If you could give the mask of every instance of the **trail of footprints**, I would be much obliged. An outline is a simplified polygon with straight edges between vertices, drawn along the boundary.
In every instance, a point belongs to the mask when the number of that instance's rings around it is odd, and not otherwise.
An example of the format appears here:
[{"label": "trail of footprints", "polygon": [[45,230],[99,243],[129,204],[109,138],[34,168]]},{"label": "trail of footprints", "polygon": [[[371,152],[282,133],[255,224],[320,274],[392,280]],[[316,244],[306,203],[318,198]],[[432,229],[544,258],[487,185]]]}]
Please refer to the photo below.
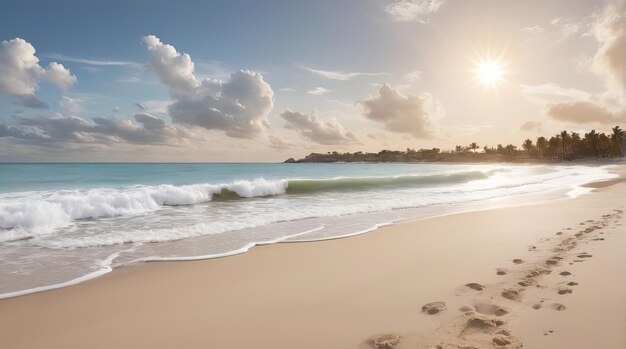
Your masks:
[{"label": "trail of footprints", "polygon": [[[552,255],[535,263],[526,263],[521,259],[512,259],[512,264],[516,266],[529,265],[526,269],[515,273],[523,276],[506,282],[501,285],[494,285],[493,288],[474,282],[468,283],[459,288],[466,291],[456,292],[460,296],[473,294],[474,295],[489,291],[507,300],[519,302],[528,288],[547,288],[539,283],[542,277],[556,272],[565,266],[583,262],[593,257],[590,253],[573,251],[582,243],[604,241],[604,230],[612,224],[614,228],[621,225],[619,221],[624,211],[616,209],[610,213],[603,215],[597,220],[589,220],[579,223],[580,229],[574,233],[574,228],[565,228],[557,233],[556,245],[552,239],[542,239],[539,244],[552,243],[553,247],[547,251]],[[522,343],[504,326],[511,309],[492,303],[498,297],[488,297],[489,301],[482,302],[474,301],[472,305],[463,306],[458,310],[462,313],[451,322],[438,329],[435,337],[443,338],[433,343],[417,343],[417,348],[438,349],[471,349],[490,348],[513,349],[522,348]],[[574,274],[566,269],[557,273],[564,281],[559,283],[554,291],[554,298],[560,301],[551,301],[543,299],[531,305],[532,309],[539,310],[545,307],[555,311],[566,311],[567,306],[559,302],[573,292],[578,282],[568,279]],[[402,348],[406,347],[401,336],[393,334],[386,334],[366,341],[370,347],[376,349],[391,349],[403,344]],[[426,316],[434,316],[448,309],[443,301],[426,303],[420,310]],[[508,268],[496,268],[496,274],[502,276],[509,274]],[[530,245],[528,251],[538,251],[538,246]],[[555,332],[547,329],[542,335],[549,336]]]}]

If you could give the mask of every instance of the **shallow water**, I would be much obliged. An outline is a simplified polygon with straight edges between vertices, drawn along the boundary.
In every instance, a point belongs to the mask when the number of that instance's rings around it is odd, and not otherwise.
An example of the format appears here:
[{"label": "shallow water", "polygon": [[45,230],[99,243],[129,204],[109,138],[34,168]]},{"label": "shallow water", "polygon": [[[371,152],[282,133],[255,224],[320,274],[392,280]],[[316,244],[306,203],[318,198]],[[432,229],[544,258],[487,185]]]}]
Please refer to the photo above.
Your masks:
[{"label": "shallow water", "polygon": [[380,225],[413,218],[433,216],[480,206],[488,200],[530,193],[564,190],[574,195],[583,194],[580,185],[591,181],[613,177],[605,167],[484,164],[477,165],[459,164],[213,164],[0,164],[0,295],[9,296],[65,282],[75,282],[110,271],[114,267],[139,261],[206,258],[243,252],[255,244],[326,239],[368,231]]}]

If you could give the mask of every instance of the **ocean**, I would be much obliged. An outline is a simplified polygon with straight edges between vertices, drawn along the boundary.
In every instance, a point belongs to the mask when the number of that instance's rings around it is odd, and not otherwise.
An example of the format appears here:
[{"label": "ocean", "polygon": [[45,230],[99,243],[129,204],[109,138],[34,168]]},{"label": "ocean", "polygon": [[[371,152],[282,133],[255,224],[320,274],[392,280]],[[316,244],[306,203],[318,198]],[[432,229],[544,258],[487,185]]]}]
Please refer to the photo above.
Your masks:
[{"label": "ocean", "polygon": [[365,233],[380,226],[410,219],[429,217],[498,205],[499,200],[535,193],[551,193],[562,198],[586,193],[581,185],[587,182],[615,177],[606,166],[577,166],[502,164],[353,164],[197,163],[71,163],[67,164],[0,164],[0,299],[77,283],[106,273],[115,268],[146,261],[212,258],[246,252],[252,245],[330,239]]}]

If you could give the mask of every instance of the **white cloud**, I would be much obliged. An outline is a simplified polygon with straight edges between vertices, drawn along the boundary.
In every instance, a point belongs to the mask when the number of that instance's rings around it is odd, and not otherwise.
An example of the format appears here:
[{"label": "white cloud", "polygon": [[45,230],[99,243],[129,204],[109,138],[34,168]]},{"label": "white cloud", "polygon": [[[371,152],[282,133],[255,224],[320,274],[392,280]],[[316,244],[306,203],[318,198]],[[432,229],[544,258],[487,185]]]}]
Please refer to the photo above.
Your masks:
[{"label": "white cloud", "polygon": [[134,105],[138,108],[142,110],[146,110],[147,108],[146,104],[141,102],[135,102]]},{"label": "white cloud", "polygon": [[410,21],[414,20],[423,23],[428,23],[430,15],[437,13],[446,0],[400,0],[398,1],[394,1],[385,7],[385,11],[392,16],[395,21]]},{"label": "white cloud", "polygon": [[117,105],[113,107],[112,111],[115,113],[119,112],[120,110],[119,105],[118,107]]},{"label": "white cloud", "polygon": [[309,94],[320,96],[328,93],[332,91],[323,87],[316,87],[311,90],[307,91],[308,95]]},{"label": "white cloud", "polygon": [[52,83],[61,89],[65,90],[77,82],[77,78],[66,68],[63,65],[56,62],[50,62],[43,76],[43,78]]},{"label": "white cloud", "polygon": [[593,35],[600,44],[599,48],[593,59],[592,68],[594,72],[606,78],[607,88],[610,92],[619,95],[623,98],[625,79],[626,79],[624,66],[626,58],[625,54],[626,48],[626,40],[624,28],[624,13],[614,6],[610,5],[605,8],[603,13],[594,15],[595,21],[592,28]]},{"label": "white cloud", "polygon": [[571,19],[555,18],[549,23],[556,27],[559,31],[559,35],[556,43],[561,42],[577,34],[582,32],[584,33],[589,24],[587,18],[579,19]]},{"label": "white cloud", "polygon": [[547,84],[535,85],[526,85],[522,84],[520,85],[521,91],[525,95],[538,97],[540,99],[546,101],[553,101],[558,98],[575,99],[584,99],[586,100],[591,98],[591,94],[581,90],[570,88],[564,88],[554,83],[545,83]]},{"label": "white cloud", "polygon": [[197,126],[215,130],[221,130],[231,137],[246,138],[253,137],[267,129],[267,116],[273,107],[273,92],[271,86],[265,82],[259,73],[246,70],[241,70],[231,74],[230,79],[225,82],[215,79],[199,79],[194,73],[194,64],[188,54],[178,52],[172,45],[163,44],[157,36],[150,35],[142,38],[148,49],[148,65],[157,75],[164,84],[168,86],[174,102],[168,106],[168,112],[174,122],[192,126]]},{"label": "white cloud", "polygon": [[542,27],[538,25],[533,25],[535,26],[527,26],[522,28],[522,31],[530,35],[537,35],[541,34],[545,32],[545,29]]},{"label": "white cloud", "polygon": [[104,60],[86,59],[73,57],[56,53],[47,55],[45,57],[56,60],[77,63],[94,66],[126,66],[139,68],[141,65],[140,63],[128,61]]},{"label": "white cloud", "polygon": [[105,144],[122,143],[145,144],[175,145],[191,137],[191,133],[183,128],[168,125],[162,120],[146,113],[135,114],[133,119],[120,118],[116,117],[110,118],[95,118],[91,120],[75,116],[56,115],[51,117],[28,118],[20,117],[18,126],[10,126],[0,122],[0,137],[9,137],[27,144],[46,146],[58,146],[65,143],[82,143]]},{"label": "white cloud", "polygon": [[360,76],[373,76],[388,75],[385,73],[378,73],[356,72],[343,72],[326,70],[316,69],[310,68],[305,66],[301,66],[302,68],[327,79],[347,81]]},{"label": "white cloud", "polygon": [[592,71],[604,79],[607,91],[595,95],[578,91],[574,96],[569,88],[572,100],[559,103],[549,104],[546,109],[546,114],[553,119],[560,121],[578,123],[597,123],[606,124],[622,122],[626,121],[626,106],[624,94],[625,73],[624,68],[625,53],[624,12],[613,5],[608,5],[600,12],[592,15],[591,32],[599,45],[598,50],[594,56],[591,66]]},{"label": "white cloud", "polygon": [[28,42],[19,38],[0,42],[0,94],[5,94],[14,97],[18,103],[28,107],[41,108],[47,108],[47,104],[39,99],[35,96],[40,79],[46,79],[60,88],[65,89],[72,85],[77,81],[75,76],[62,65],[55,62],[51,62],[46,69],[39,65],[39,60],[35,53],[35,48]]},{"label": "white cloud", "polygon": [[359,102],[363,109],[361,114],[369,119],[383,124],[388,131],[399,133],[407,133],[416,138],[432,138],[437,134],[437,130],[432,121],[432,117],[436,109],[440,109],[436,102],[427,94],[421,96],[409,95],[404,95],[399,91],[393,88],[389,84],[385,84],[380,87],[378,96],[371,97]]},{"label": "white cloud", "polygon": [[280,116],[286,121],[285,128],[297,131],[303,137],[317,143],[326,145],[341,144],[347,144],[356,142],[355,136],[344,128],[336,119],[332,118],[324,119],[318,116],[315,112],[311,114],[305,114],[287,109],[281,112]]},{"label": "white cloud", "polygon": [[76,100],[70,97],[66,96],[62,96],[60,101],[59,104],[63,109],[69,112],[75,113],[81,110],[81,106],[79,102]]},{"label": "white cloud", "polygon": [[413,70],[409,72],[408,71],[405,75],[404,73],[404,79],[408,80],[409,83],[413,83],[421,78],[422,74],[422,71],[420,70]]}]

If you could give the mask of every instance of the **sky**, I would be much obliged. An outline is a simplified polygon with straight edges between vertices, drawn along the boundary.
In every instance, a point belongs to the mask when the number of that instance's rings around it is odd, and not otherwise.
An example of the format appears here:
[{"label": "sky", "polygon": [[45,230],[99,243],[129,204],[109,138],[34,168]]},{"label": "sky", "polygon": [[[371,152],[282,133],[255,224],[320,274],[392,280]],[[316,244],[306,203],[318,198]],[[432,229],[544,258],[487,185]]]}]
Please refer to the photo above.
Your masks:
[{"label": "sky", "polygon": [[6,1],[0,13],[0,162],[57,161],[218,161],[223,162],[280,161],[314,152],[396,150],[430,148],[450,149],[476,141],[479,145],[515,144],[566,129],[583,133],[593,129],[608,132],[613,125],[626,126],[624,75],[624,0],[580,0],[520,1],[484,0],[202,1]]}]

